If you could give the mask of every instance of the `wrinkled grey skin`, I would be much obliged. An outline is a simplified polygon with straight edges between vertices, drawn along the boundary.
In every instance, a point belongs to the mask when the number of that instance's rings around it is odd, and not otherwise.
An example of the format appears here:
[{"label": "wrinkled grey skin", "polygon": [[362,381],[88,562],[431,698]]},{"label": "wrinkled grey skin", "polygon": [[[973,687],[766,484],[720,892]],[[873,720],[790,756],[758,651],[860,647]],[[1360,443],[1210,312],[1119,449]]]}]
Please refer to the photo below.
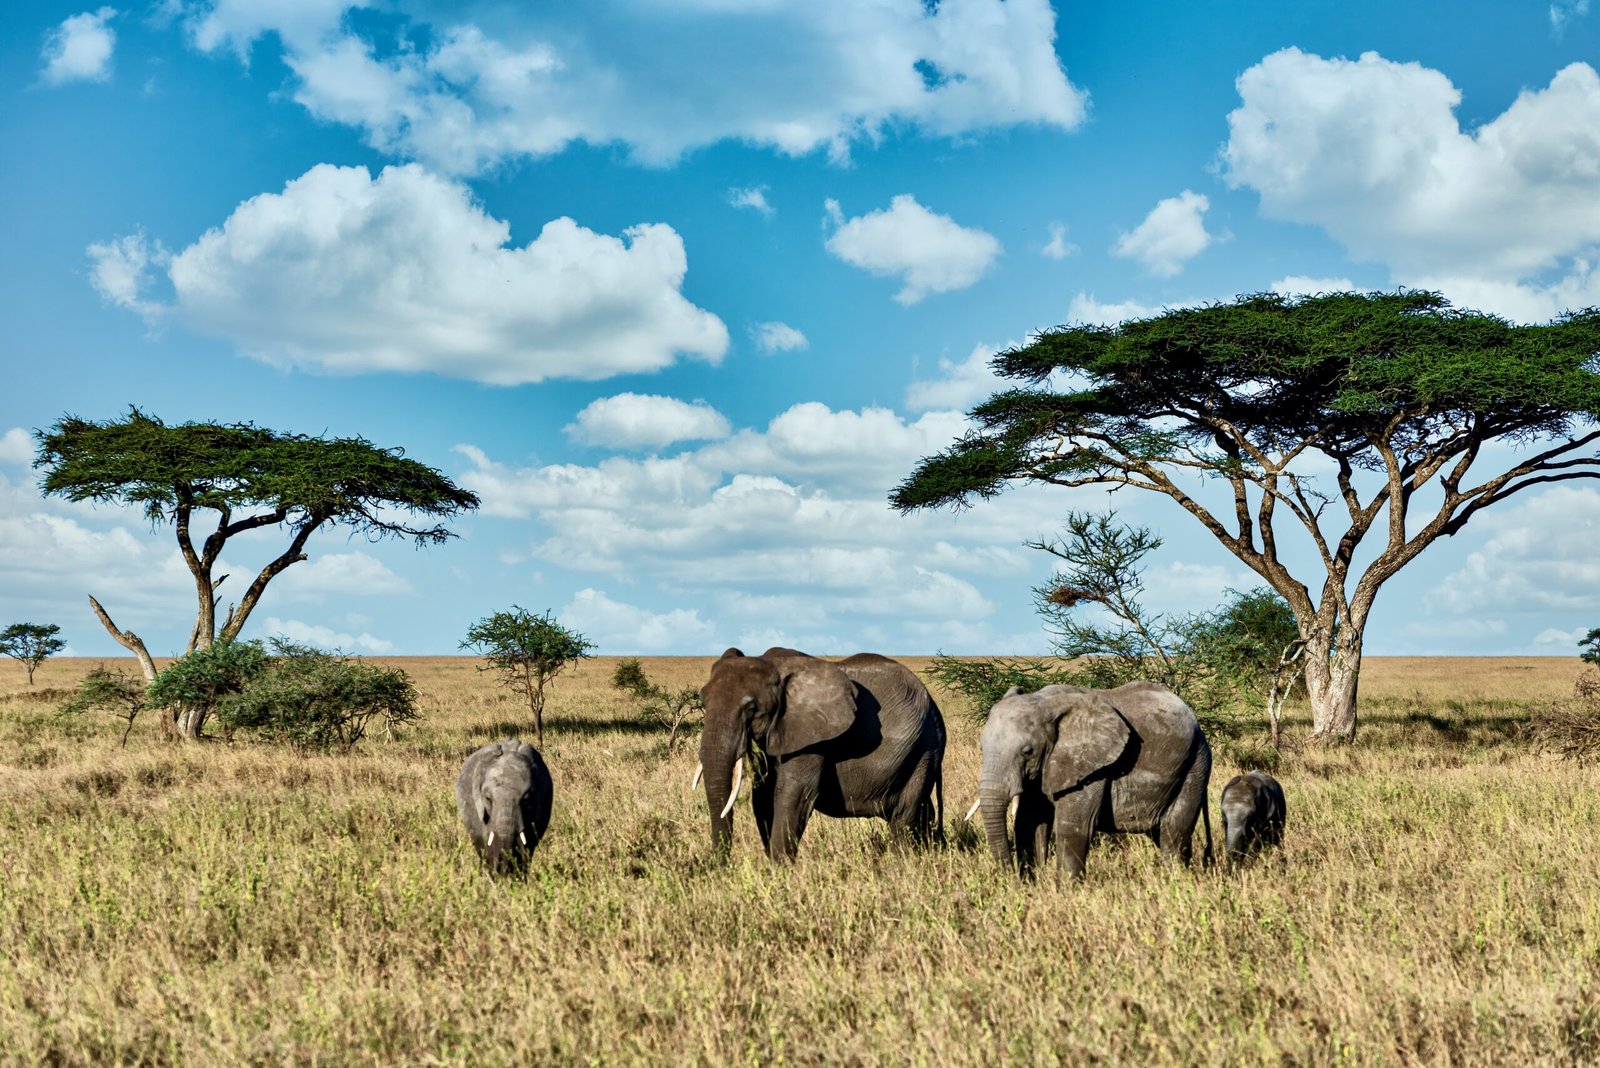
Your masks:
[{"label": "wrinkled grey skin", "polygon": [[837,817],[879,817],[888,820],[895,845],[942,836],[942,761],[946,735],[941,713],[923,683],[902,664],[875,654],[857,654],[835,665],[790,649],[774,648],[755,658],[730,648],[716,663],[701,692],[706,716],[700,744],[714,853],[725,854],[731,845],[732,815],[720,815],[731,793],[735,762],[751,757],[745,783],[751,784],[751,805],[763,846],[773,861],[792,860],[812,812]]},{"label": "wrinkled grey skin", "polygon": [[456,783],[457,811],[476,850],[492,873],[521,873],[549,824],[554,783],[538,751],[520,740],[508,740],[483,746],[466,759]]},{"label": "wrinkled grey skin", "polygon": [[1206,864],[1211,862],[1210,822],[1205,806],[1212,760],[1210,748],[1191,710],[1174,692],[1153,682],[1136,682],[1108,690],[1053,685],[1026,696],[1014,688],[992,708],[981,735],[982,767],[979,796],[987,839],[995,859],[1008,868],[1012,863],[1006,812],[1013,797],[1019,802],[1015,819],[1016,864],[1028,876],[1054,839],[1060,874],[1081,879],[1089,846],[1096,833],[1147,834],[1167,857],[1187,864],[1192,856],[1191,836],[1198,818],[1206,813]]},{"label": "wrinkled grey skin", "polygon": [[1286,805],[1281,785],[1270,775],[1257,770],[1233,777],[1223,788],[1219,806],[1226,843],[1227,857],[1230,864],[1241,862],[1264,847],[1281,843],[1286,817]]}]

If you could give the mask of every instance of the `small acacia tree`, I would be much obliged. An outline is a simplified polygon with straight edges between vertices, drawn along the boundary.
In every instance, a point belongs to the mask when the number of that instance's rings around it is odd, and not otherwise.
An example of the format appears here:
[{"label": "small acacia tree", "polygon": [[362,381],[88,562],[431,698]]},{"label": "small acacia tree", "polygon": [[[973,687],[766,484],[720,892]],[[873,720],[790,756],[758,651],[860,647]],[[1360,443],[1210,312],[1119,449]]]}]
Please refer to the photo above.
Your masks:
[{"label": "small acacia tree", "polygon": [[[172,427],[134,407],[125,418],[96,422],[66,415],[48,431],[36,432],[42,491],[71,500],[138,505],[153,525],[172,524],[181,554],[194,579],[198,605],[186,652],[235,640],[272,579],[294,564],[309,559],[304,549],[313,532],[326,526],[342,526],[369,539],[408,537],[419,545],[441,543],[454,535],[440,523],[402,521],[399,513],[428,520],[453,518],[478,507],[479,499],[432,468],[406,457],[399,448],[381,448],[361,438],[327,438],[279,432],[249,424],[186,423]],[[262,566],[218,625],[219,586],[230,576],[214,574],[221,552],[231,539],[252,530],[280,527],[289,535],[285,550]],[[138,658],[147,680],[155,679],[155,666],[142,639],[130,630],[120,630],[92,595],[90,604],[110,635]],[[197,545],[194,524],[207,512],[216,524]]]},{"label": "small acacia tree", "polygon": [[245,731],[267,741],[287,744],[300,751],[348,751],[363,738],[369,725],[376,720],[386,733],[417,719],[416,689],[403,669],[383,667],[280,638],[273,638],[264,668],[237,694],[219,705],[216,718],[227,732]]},{"label": "small acacia tree", "polygon": [[109,670],[101,663],[86,675],[75,692],[59,707],[62,714],[75,715],[88,711],[103,711],[125,721],[126,725],[120,743],[124,748],[137,716],[145,706],[145,686],[144,681],[120,670]]},{"label": "small acacia tree", "polygon": [[1580,653],[1580,659],[1586,663],[1600,665],[1600,628],[1592,628],[1579,643]]},{"label": "small acacia tree", "polygon": [[35,671],[42,662],[65,648],[66,642],[58,637],[60,627],[54,624],[16,623],[0,632],[0,653],[19,661],[25,665],[29,687],[33,685]]},{"label": "small acacia tree", "polygon": [[617,664],[611,679],[612,686],[637,700],[641,711],[648,720],[667,727],[669,731],[667,742],[668,752],[674,746],[679,730],[692,714],[699,712],[703,714],[704,708],[699,688],[690,684],[676,690],[670,690],[648,677],[639,658],[627,658]]},{"label": "small acacia tree", "polygon": [[[1600,309],[1568,314],[1549,324],[1516,327],[1495,316],[1453,308],[1440,294],[1404,290],[1394,293],[1344,293],[1295,298],[1266,293],[1107,327],[1076,325],[1046,331],[1026,346],[996,355],[991,367],[1019,384],[973,409],[976,427],[942,453],[925,459],[890,496],[900,510],[968,504],[995,496],[1014,480],[1068,487],[1129,487],[1169,497],[1289,603],[1304,647],[1303,674],[1317,739],[1354,741],[1363,636],[1376,596],[1383,585],[1437,539],[1457,533],[1477,512],[1534,486],[1599,475]],[[1280,551],[1283,524],[1294,523],[1309,539],[1318,563],[1298,577]],[[1220,502],[1201,488],[1205,481],[1221,484]]]},{"label": "small acacia tree", "polygon": [[589,656],[595,646],[581,635],[562,626],[549,611],[537,616],[515,605],[510,610],[498,612],[475,623],[459,647],[477,651],[487,662],[483,669],[498,672],[501,684],[524,695],[533,717],[538,746],[543,747],[542,723],[547,683],[569,665]]},{"label": "small acacia tree", "polygon": [[1206,723],[1220,727],[1233,721],[1240,707],[1265,696],[1276,745],[1278,700],[1285,655],[1299,643],[1292,614],[1281,598],[1265,588],[1244,592],[1229,589],[1220,607],[1196,613],[1165,615],[1148,611],[1142,601],[1144,559],[1163,543],[1149,528],[1120,524],[1115,513],[1070,512],[1060,536],[1027,542],[1028,547],[1047,552],[1059,562],[1058,570],[1035,592],[1035,605],[1052,639],[1052,659],[964,660],[940,655],[931,667],[932,677],[969,698],[981,718],[1012,684],[1028,692],[1053,683],[1109,688],[1137,680],[1157,681],[1180,694]]}]

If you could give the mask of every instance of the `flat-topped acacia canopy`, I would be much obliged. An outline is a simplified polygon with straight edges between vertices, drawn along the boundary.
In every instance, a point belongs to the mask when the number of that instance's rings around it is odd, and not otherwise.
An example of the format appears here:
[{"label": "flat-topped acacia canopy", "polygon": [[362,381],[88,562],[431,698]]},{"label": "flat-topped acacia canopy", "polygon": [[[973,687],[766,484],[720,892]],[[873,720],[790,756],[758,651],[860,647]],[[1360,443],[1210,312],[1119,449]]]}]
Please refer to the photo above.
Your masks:
[{"label": "flat-topped acacia canopy", "polygon": [[[196,580],[198,610],[189,650],[235,639],[272,578],[305,557],[304,547],[312,532],[327,524],[346,527],[373,540],[394,537],[412,538],[417,544],[441,543],[454,535],[441,521],[476,509],[478,496],[457,486],[437,470],[405,456],[402,449],[379,447],[362,438],[331,438],[279,432],[247,423],[186,423],[170,426],[133,406],[124,418],[97,422],[67,415],[47,431],[36,432],[41,490],[70,500],[139,505],[153,525],[172,523],[181,552]],[[216,589],[226,577],[211,574],[227,540],[246,531],[280,525],[291,533],[288,549],[263,566],[217,631]],[[139,655],[148,675],[154,674],[138,636],[117,630],[92,596],[97,613],[116,638]],[[197,546],[191,530],[197,509],[217,513],[216,525]]]},{"label": "flat-topped acacia canopy", "polygon": [[[1438,537],[1456,532],[1479,510],[1534,485],[1600,475],[1594,443],[1600,438],[1600,311],[1588,308],[1542,325],[1517,326],[1493,315],[1455,308],[1438,293],[1402,290],[1394,293],[1338,293],[1304,297],[1258,294],[1109,327],[1078,325],[1053,329],[991,361],[996,373],[1023,385],[996,394],[970,412],[977,426],[948,449],[923,461],[889,498],[902,511],[987,500],[1013,481],[1135,487],[1170,496],[1292,605],[1306,646],[1306,678],[1317,736],[1352,738],[1362,633],[1378,587]],[[1318,593],[1289,573],[1279,556],[1275,522],[1282,509],[1308,531],[1326,571]],[[1232,489],[1231,509],[1215,511],[1176,481],[1185,472],[1223,480]],[[1494,473],[1473,471],[1485,445],[1497,440],[1525,447]],[[1436,480],[1443,497],[1436,511],[1408,530],[1408,512],[1417,491]],[[1382,547],[1350,588],[1352,557],[1382,515]],[[1313,454],[1330,476],[1305,470]]]}]

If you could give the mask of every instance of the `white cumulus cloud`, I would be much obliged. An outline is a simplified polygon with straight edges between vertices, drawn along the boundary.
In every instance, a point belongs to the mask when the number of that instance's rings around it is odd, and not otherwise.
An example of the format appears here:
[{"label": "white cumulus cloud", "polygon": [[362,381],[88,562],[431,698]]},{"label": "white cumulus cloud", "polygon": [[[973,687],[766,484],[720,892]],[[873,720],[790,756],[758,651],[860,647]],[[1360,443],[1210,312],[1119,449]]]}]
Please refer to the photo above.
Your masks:
[{"label": "white cumulus cloud", "polygon": [[106,81],[110,78],[116,35],[109,23],[118,13],[113,7],[105,6],[95,11],[69,16],[47,35],[41,54],[42,65],[41,78],[47,84],[56,86],[75,81]]},{"label": "white cumulus cloud", "polygon": [[262,622],[261,631],[264,637],[278,637],[328,650],[350,652],[358,650],[375,654],[383,654],[392,651],[394,647],[392,642],[375,636],[365,631],[354,635],[334,629],[325,625],[308,623],[298,620],[269,617]]},{"label": "white cumulus cloud", "polygon": [[359,128],[373,147],[455,173],[475,172],[507,159],[555,154],[576,141],[601,146],[621,144],[647,164],[669,163],[695,148],[729,140],[769,146],[792,156],[822,150],[843,161],[856,143],[873,144],[890,125],[948,138],[1023,123],[1074,129],[1085,116],[1086,95],[1069,82],[1054,49],[1056,18],[1048,0],[953,0],[936,6],[902,0],[867,5],[851,0],[768,0],[753,4],[705,3],[662,5],[600,0],[580,5],[512,5],[477,23],[468,10],[400,3],[391,27],[406,41],[397,49],[341,16],[359,3],[310,0],[265,4],[248,0],[217,0],[191,15],[188,28],[197,47],[245,55],[254,38],[274,31],[283,42],[294,99],[321,118]]},{"label": "white cumulus cloud", "polygon": [[[520,247],[510,246],[509,225],[486,214],[464,186],[414,165],[386,168],[374,179],[365,168],[321,164],[287,184],[283,192],[259,195],[241,204],[225,222],[168,259],[137,236],[90,247],[94,282],[106,299],[141,312],[168,311],[193,331],[228,339],[247,355],[272,363],[342,373],[385,371],[434,373],[506,386],[558,378],[592,379],[660,369],[683,355],[716,363],[728,347],[727,329],[717,317],[691,304],[680,292],[688,264],[681,237],[666,224],[639,224],[619,238],[594,232],[565,217],[546,223],[536,239]],[[162,305],[141,295],[153,267],[164,266],[173,291],[173,304]]]},{"label": "white cumulus cloud", "polygon": [[1165,309],[1160,306],[1147,305],[1136,301],[1112,302],[1101,302],[1091,294],[1080,292],[1069,302],[1068,319],[1070,323],[1092,325],[1116,325],[1131,320],[1147,318],[1161,313]]},{"label": "white cumulus cloud", "polygon": [[770,218],[775,214],[775,210],[768,201],[765,194],[766,186],[745,188],[733,187],[727,191],[727,202],[734,207],[752,210],[765,217]]},{"label": "white cumulus cloud", "polygon": [[1356,287],[1351,280],[1342,277],[1330,278],[1318,278],[1306,276],[1293,275],[1287,276],[1272,283],[1269,288],[1271,292],[1284,295],[1312,295],[1328,293],[1355,291]]},{"label": "white cumulus cloud", "polygon": [[1114,255],[1138,261],[1149,273],[1161,277],[1170,277],[1179,273],[1187,262],[1210,245],[1213,239],[1204,226],[1204,216],[1210,205],[1208,197],[1185,189],[1179,196],[1160,200],[1138,227],[1120,237],[1111,250]]},{"label": "white cumulus cloud", "polygon": [[397,574],[381,561],[363,551],[312,556],[309,561],[294,565],[272,582],[271,591],[297,601],[321,602],[329,597],[341,598],[388,594],[403,594],[412,592],[413,588],[409,581]]},{"label": "white cumulus cloud", "polygon": [[1040,250],[1040,255],[1053,260],[1063,260],[1078,250],[1076,245],[1067,240],[1067,228],[1061,223],[1051,223],[1048,228],[1049,240]]},{"label": "white cumulus cloud", "polygon": [[[835,410],[815,401],[795,405],[761,428],[740,429],[728,438],[669,456],[610,456],[594,464],[507,465],[468,445],[458,449],[471,466],[458,479],[483,497],[482,514],[526,522],[532,536],[531,557],[574,573],[587,573],[652,591],[641,612],[698,611],[697,619],[714,627],[715,640],[661,646],[693,653],[785,633],[803,646],[838,648],[834,635],[851,634],[853,642],[872,642],[874,633],[922,650],[955,643],[966,649],[995,648],[993,582],[1001,575],[1025,601],[1024,570],[1045,568],[1016,550],[995,550],[1051,529],[1073,497],[1024,487],[969,513],[932,512],[898,516],[885,497],[922,457],[948,446],[968,424],[958,412],[934,411],[912,420],[885,409]],[[630,613],[607,608],[596,595],[590,610],[616,612],[618,633],[633,633]],[[686,618],[685,634],[698,633]]]},{"label": "white cumulus cloud", "polygon": [[35,454],[35,443],[31,434],[22,428],[13,426],[0,436],[0,463],[20,465],[31,464]]},{"label": "white cumulus cloud", "polygon": [[690,403],[666,396],[636,394],[629,392],[595,400],[580,411],[565,431],[572,439],[583,444],[621,448],[660,447],[682,441],[722,439],[729,435],[731,427],[727,419],[703,400]]},{"label": "white cumulus cloud", "polygon": [[904,285],[893,299],[904,305],[916,304],[930,294],[965,288],[979,281],[1002,251],[999,241],[981,229],[963,227],[948,216],[931,212],[908,193],[893,197],[890,207],[846,220],[838,203],[829,199],[825,206],[836,227],[825,243],[829,252],[844,262],[883,277],[899,277]]},{"label": "white cumulus cloud", "polygon": [[558,613],[563,622],[594,642],[601,651],[623,654],[634,652],[651,652],[669,649],[697,648],[709,654],[716,643],[713,624],[701,619],[697,609],[676,609],[658,613],[613,599],[601,591],[585,587],[575,593],[571,601]]},{"label": "white cumulus cloud", "polygon": [[785,351],[802,350],[808,347],[809,343],[805,335],[799,330],[785,323],[777,321],[757,323],[752,329],[752,335],[758,347],[765,353]]},{"label": "white cumulus cloud", "polygon": [[1427,606],[1434,611],[1459,614],[1512,606],[1522,611],[1600,610],[1600,558],[1594,551],[1600,540],[1600,489],[1556,485],[1528,498],[1507,502],[1474,518],[1472,526],[1490,535],[1483,544],[1468,555],[1464,564],[1444,579],[1427,598]]},{"label": "white cumulus cloud", "polygon": [[1524,90],[1504,112],[1473,130],[1463,130],[1455,113],[1462,95],[1445,74],[1416,63],[1397,63],[1370,51],[1355,59],[1328,59],[1292,48],[1271,54],[1238,77],[1241,106],[1229,115],[1229,139],[1221,154],[1226,181],[1258,192],[1265,215],[1319,226],[1357,257],[1384,264],[1398,283],[1442,289],[1457,302],[1528,320],[1600,298],[1592,265],[1600,255],[1600,78],[1589,64],[1574,63],[1556,72],[1547,86]]},{"label": "white cumulus cloud", "polygon": [[907,388],[906,405],[912,412],[945,409],[965,410],[1012,384],[994,374],[989,363],[1000,349],[989,345],[981,344],[974,347],[964,360],[954,361],[941,357],[938,362],[939,378],[914,380]]}]

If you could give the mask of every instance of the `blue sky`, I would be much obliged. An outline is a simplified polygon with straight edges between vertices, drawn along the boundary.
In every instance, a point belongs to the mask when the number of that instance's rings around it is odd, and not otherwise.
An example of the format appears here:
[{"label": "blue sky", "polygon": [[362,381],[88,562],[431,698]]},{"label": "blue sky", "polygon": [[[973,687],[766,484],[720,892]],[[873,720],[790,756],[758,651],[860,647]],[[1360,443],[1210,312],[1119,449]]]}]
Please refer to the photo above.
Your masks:
[{"label": "blue sky", "polygon": [[[605,1],[576,5],[315,0],[169,0],[136,6],[29,3],[0,7],[0,285],[7,295],[0,419],[0,619],[59,622],[77,654],[119,653],[86,609],[90,593],[161,655],[180,648],[193,617],[192,589],[169,537],[127,511],[40,499],[27,434],[69,413],[108,419],[134,404],[167,420],[247,420],[282,430],[363,436],[437,466],[485,500],[449,545],[422,551],[324,533],[267,594],[251,627],[365,652],[451,653],[471,622],[510,603],[553,611],[611,653],[703,653],[782,642],[827,652],[1043,652],[1046,642],[1029,602],[1049,563],[1022,543],[1052,533],[1066,508],[1105,508],[1106,494],[1024,489],[961,514],[895,515],[884,497],[917,461],[960,434],[965,409],[990,393],[986,356],[1058,322],[1109,321],[1249,291],[1430,286],[1461,304],[1532,322],[1600,301],[1600,15],[1588,3],[1424,3],[1048,5],[1039,0]],[[1374,654],[1567,654],[1600,616],[1600,492],[1566,485],[1500,505],[1427,553],[1380,594],[1366,646]],[[1159,611],[1197,611],[1252,578],[1169,502],[1123,493],[1109,503],[1167,539],[1147,574],[1147,602]],[[282,540],[259,535],[226,556],[239,579],[276,553]]]}]

